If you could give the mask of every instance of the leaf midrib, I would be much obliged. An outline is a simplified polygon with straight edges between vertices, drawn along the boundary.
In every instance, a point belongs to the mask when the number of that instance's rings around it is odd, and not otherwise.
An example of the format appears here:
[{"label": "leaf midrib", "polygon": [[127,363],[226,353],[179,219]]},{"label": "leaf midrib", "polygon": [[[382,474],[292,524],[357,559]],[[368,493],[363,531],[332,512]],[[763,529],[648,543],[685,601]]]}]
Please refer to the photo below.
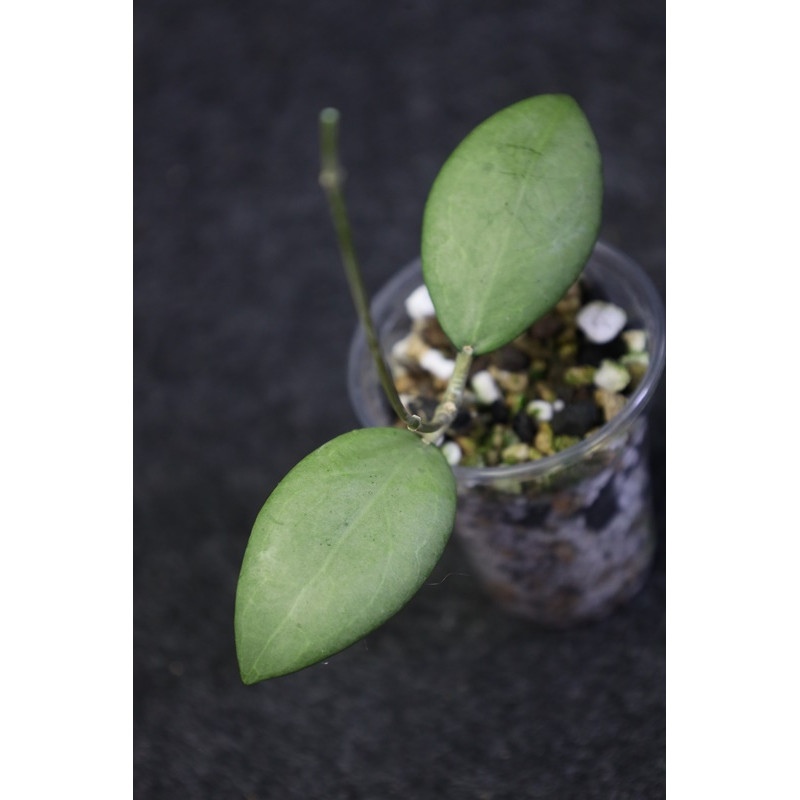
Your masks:
[{"label": "leaf midrib", "polygon": [[271,635],[265,643],[254,660],[252,669],[249,674],[252,677],[258,674],[258,665],[271,644],[279,634],[291,618],[294,611],[301,599],[308,590],[326,570],[341,545],[352,536],[358,522],[369,510],[383,493],[383,489],[392,485],[392,481],[397,473],[402,471],[406,464],[417,453],[410,451],[400,462],[396,464],[382,487],[375,492],[366,504],[360,508],[345,532],[337,541],[320,567],[296,596],[295,600]]},{"label": "leaf midrib", "polygon": [[[512,227],[509,223],[506,227],[503,241],[496,251],[493,265],[488,274],[489,278],[487,290],[481,293],[480,301],[474,309],[471,342],[472,347],[478,346],[477,333],[495,284],[500,270],[497,269],[498,262],[507,249],[510,233]],[[530,166],[524,170],[525,179],[521,181],[520,187],[518,191],[512,216],[516,219],[522,200],[526,193],[528,178],[541,162],[545,155],[534,156],[530,161]],[[545,130],[541,138],[535,144],[536,150],[544,151],[552,138],[552,134],[567,112],[562,109],[558,115],[554,114],[550,124]]]}]

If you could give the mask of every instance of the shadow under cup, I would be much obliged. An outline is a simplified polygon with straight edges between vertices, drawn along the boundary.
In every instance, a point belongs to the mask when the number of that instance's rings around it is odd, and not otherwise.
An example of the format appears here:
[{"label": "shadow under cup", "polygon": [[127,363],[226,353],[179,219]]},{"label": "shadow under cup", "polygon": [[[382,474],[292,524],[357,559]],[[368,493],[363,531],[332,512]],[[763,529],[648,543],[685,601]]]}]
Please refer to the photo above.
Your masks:
[{"label": "shadow under cup", "polygon": [[[581,276],[594,295],[622,307],[627,313],[629,327],[647,331],[648,369],[621,412],[591,436],[561,452],[536,461],[508,466],[484,467],[452,467],[459,488],[455,532],[482,587],[503,609],[549,627],[562,627],[603,617],[642,588],[652,564],[655,540],[648,465],[646,409],[658,386],[665,362],[664,302],[646,274],[634,261],[605,243],[598,242]],[[382,391],[363,331],[359,326],[351,345],[348,369],[348,390],[356,415],[365,428],[395,423]],[[403,301],[423,282],[419,258],[402,269],[376,295],[370,309],[385,353],[411,329]]]}]

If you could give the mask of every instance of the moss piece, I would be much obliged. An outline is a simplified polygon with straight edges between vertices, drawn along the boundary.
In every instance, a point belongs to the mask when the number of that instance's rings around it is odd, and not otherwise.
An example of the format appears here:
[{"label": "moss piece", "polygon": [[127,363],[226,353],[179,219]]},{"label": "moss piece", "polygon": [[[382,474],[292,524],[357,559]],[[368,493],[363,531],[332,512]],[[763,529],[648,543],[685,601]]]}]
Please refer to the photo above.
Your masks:
[{"label": "moss piece", "polygon": [[455,441],[459,446],[463,454],[462,460],[467,457],[476,455],[478,451],[478,445],[472,438],[465,436],[455,437]]},{"label": "moss piece", "polygon": [[525,394],[512,394],[507,397],[507,403],[511,416],[513,417],[525,408],[526,402],[526,398]]},{"label": "moss piece", "polygon": [[501,456],[502,462],[506,464],[515,464],[528,461],[531,447],[523,442],[518,443],[512,444],[503,449]]},{"label": "moss piece", "polygon": [[399,394],[411,394],[416,390],[417,384],[411,375],[409,375],[407,371],[404,370],[396,374],[394,382],[397,390]]},{"label": "moss piece", "polygon": [[553,444],[553,433],[552,428],[548,422],[541,422],[534,440],[534,445],[537,450],[546,455],[551,455],[555,452]]},{"label": "moss piece", "polygon": [[480,446],[479,452],[487,465],[494,466],[500,463],[502,450],[511,443],[507,437],[508,427],[502,424],[495,424],[489,431],[484,444]]},{"label": "moss piece", "polygon": [[607,422],[614,418],[624,407],[627,399],[622,395],[599,387],[594,393],[595,402],[600,406],[603,411],[605,421]]},{"label": "moss piece", "polygon": [[620,359],[620,363],[629,368],[632,365],[640,365],[647,367],[649,363],[649,354],[646,352],[632,352],[624,354]]},{"label": "moss piece", "polygon": [[649,360],[649,355],[646,352],[642,353],[630,353],[623,356],[620,360],[629,372],[631,379],[631,388],[635,388],[640,383],[647,371]]},{"label": "moss piece", "polygon": [[489,441],[491,447],[500,448],[506,445],[506,436],[507,428],[501,424],[495,424],[491,430]]},{"label": "moss piece", "polygon": [[557,398],[557,393],[546,381],[537,381],[534,387],[535,391],[539,398],[553,404]]},{"label": "moss piece", "polygon": [[645,330],[635,329],[630,329],[620,334],[627,347],[630,354],[644,353],[647,342],[647,334]]},{"label": "moss piece", "polygon": [[581,441],[580,437],[564,434],[554,436],[553,441],[553,447],[556,452],[560,452],[573,446]]},{"label": "moss piece", "polygon": [[558,349],[558,354],[560,359],[565,362],[572,361],[577,357],[578,349],[577,343],[573,342],[569,342],[560,345]]},{"label": "moss piece", "polygon": [[509,393],[524,393],[528,386],[529,380],[528,375],[524,372],[512,372],[490,365],[488,370],[498,385],[504,390]]},{"label": "moss piece", "polygon": [[459,466],[472,467],[482,467],[487,466],[483,458],[479,453],[475,452],[468,455],[467,454],[463,455]]},{"label": "moss piece", "polygon": [[574,324],[565,326],[556,337],[557,344],[563,344],[577,342],[578,338],[578,333],[577,328]]},{"label": "moss piece", "polygon": [[574,386],[587,386],[593,384],[596,371],[595,367],[588,365],[567,367],[564,373],[564,380],[567,385]]}]

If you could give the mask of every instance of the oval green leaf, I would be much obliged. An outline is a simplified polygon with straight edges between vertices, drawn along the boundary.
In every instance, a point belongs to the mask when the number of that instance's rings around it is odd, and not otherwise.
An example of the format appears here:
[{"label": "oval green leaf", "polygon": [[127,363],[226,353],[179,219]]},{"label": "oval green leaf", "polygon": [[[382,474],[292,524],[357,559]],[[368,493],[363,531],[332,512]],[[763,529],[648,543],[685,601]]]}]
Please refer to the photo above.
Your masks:
[{"label": "oval green leaf", "polygon": [[424,276],[442,327],[456,347],[473,346],[477,353],[489,352],[513,339],[554,305],[577,278],[590,255],[600,227],[602,200],[601,161],[598,146],[587,119],[573,99],[564,95],[541,95],[515,104],[495,114],[472,131],[446,161],[432,187],[424,212],[421,252]]},{"label": "oval green leaf", "polygon": [[372,428],[353,431],[328,442],[301,461],[276,487],[256,519],[244,557],[237,590],[235,617],[236,646],[242,680],[247,684],[292,672],[324,659],[354,643],[396,613],[421,586],[437,562],[452,531],[457,493],[453,473],[440,451],[405,429]]}]

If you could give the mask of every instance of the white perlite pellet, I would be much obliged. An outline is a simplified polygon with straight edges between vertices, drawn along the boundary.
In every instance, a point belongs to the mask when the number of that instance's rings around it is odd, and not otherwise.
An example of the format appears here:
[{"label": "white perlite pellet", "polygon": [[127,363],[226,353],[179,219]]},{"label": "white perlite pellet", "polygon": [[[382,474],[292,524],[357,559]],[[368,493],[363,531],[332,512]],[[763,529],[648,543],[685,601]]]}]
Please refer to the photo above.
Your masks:
[{"label": "white perlite pellet", "polygon": [[423,369],[443,380],[449,380],[453,373],[455,365],[454,361],[445,357],[441,352],[435,349],[429,349],[423,353],[419,362]]},{"label": "white perlite pellet", "polygon": [[611,341],[621,332],[627,321],[627,315],[623,309],[611,303],[603,301],[592,301],[583,307],[576,316],[576,323],[590,341],[596,343],[603,344]]},{"label": "white perlite pellet", "polygon": [[391,353],[394,359],[401,362],[406,360],[409,350],[409,345],[411,340],[412,334],[410,334],[405,337],[397,341],[392,347]]},{"label": "white perlite pellet", "polygon": [[392,348],[392,356],[397,362],[411,364],[420,362],[423,355],[430,348],[421,338],[417,332],[413,331],[405,337],[396,342]]},{"label": "white perlite pellet", "polygon": [[451,466],[455,466],[460,462],[462,455],[461,449],[457,443],[453,441],[447,441],[441,448],[443,454],[447,461]]},{"label": "white perlite pellet", "polygon": [[471,380],[471,385],[479,401],[486,405],[490,405],[497,400],[501,399],[502,395],[498,387],[491,374],[488,371],[484,370],[475,374]]},{"label": "white perlite pellet", "polygon": [[533,400],[526,406],[526,413],[542,422],[548,422],[553,419],[554,410],[554,406],[549,402],[542,400]]},{"label": "white perlite pellet", "polygon": [[630,381],[630,375],[627,369],[617,362],[606,359],[603,359],[594,376],[594,381],[595,385],[610,392],[620,392],[627,386]]},{"label": "white perlite pellet", "polygon": [[412,319],[420,319],[435,316],[435,310],[427,288],[424,284],[413,291],[407,298],[405,302],[405,307],[408,314]]}]

